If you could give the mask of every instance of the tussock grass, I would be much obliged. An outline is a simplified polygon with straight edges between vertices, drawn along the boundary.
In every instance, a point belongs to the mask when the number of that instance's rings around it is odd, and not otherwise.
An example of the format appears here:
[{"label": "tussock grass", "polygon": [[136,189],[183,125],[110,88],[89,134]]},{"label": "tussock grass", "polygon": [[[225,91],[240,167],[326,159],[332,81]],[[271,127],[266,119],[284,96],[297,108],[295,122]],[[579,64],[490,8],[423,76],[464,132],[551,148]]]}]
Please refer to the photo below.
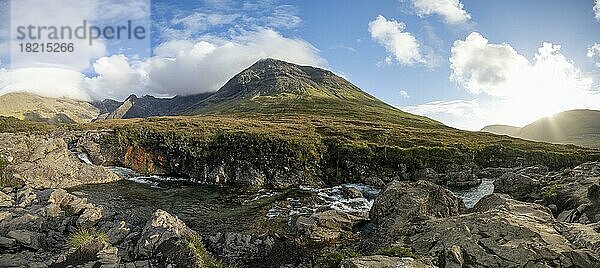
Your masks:
[{"label": "tussock grass", "polygon": [[376,255],[382,255],[390,257],[409,257],[413,258],[417,257],[415,255],[410,248],[406,248],[401,246],[392,246],[378,250],[375,254]]},{"label": "tussock grass", "polygon": [[79,249],[84,247],[93,243],[104,243],[108,242],[108,236],[106,233],[100,232],[94,229],[84,228],[77,230],[69,235],[67,242],[70,248]]},{"label": "tussock grass", "polygon": [[220,261],[215,259],[206,249],[203,244],[201,238],[197,235],[188,235],[183,238],[187,244],[188,249],[194,254],[196,261],[196,267],[201,268],[235,268],[236,266],[224,263]]},{"label": "tussock grass", "polygon": [[326,253],[319,258],[318,258],[316,267],[321,268],[338,268],[343,260],[356,257],[360,257],[360,254],[352,250],[344,250]]}]

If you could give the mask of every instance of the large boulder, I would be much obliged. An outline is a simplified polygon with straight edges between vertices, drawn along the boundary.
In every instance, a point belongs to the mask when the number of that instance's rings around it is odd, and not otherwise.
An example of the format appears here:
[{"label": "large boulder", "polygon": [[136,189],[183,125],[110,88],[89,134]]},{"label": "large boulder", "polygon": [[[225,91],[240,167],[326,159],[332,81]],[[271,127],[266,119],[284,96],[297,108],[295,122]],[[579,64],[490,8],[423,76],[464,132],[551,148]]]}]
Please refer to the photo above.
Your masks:
[{"label": "large boulder", "polygon": [[499,193],[508,194],[518,200],[527,201],[532,201],[539,198],[539,193],[541,188],[541,184],[539,180],[531,177],[527,175],[520,173],[509,172],[494,181],[494,192]]},{"label": "large boulder", "polygon": [[165,211],[158,209],[147,222],[141,233],[141,236],[135,246],[134,254],[136,259],[150,259],[151,267],[218,267],[219,264],[205,248],[201,236],[191,229],[181,220]]},{"label": "large boulder", "polygon": [[60,137],[54,137],[51,135],[32,135],[5,133],[0,133],[0,157],[9,160],[9,164],[7,170],[12,178],[23,181],[27,185],[36,188],[59,188],[72,187],[84,184],[104,183],[119,180],[118,176],[104,167],[96,166],[87,164],[78,159],[76,155],[68,150],[68,144]]},{"label": "large boulder", "polygon": [[461,199],[455,196],[452,192],[445,188],[428,181],[421,180],[416,182],[402,181],[395,181],[389,184],[384,188],[376,199],[370,213],[370,217],[376,225],[385,225],[390,224],[399,228],[404,225],[433,218],[441,218],[458,215],[461,210],[465,208]]},{"label": "large boulder", "polygon": [[372,256],[356,257],[351,259],[343,260],[340,265],[340,268],[432,268],[432,266],[423,263],[419,261],[409,257],[391,257],[379,255],[374,255]]},{"label": "large boulder", "polygon": [[585,248],[589,249],[596,252],[600,252],[600,223],[589,224],[569,223],[561,223],[557,225],[562,235],[570,241],[575,245]]},{"label": "large boulder", "polygon": [[7,236],[15,240],[20,244],[27,247],[38,250],[40,246],[40,236],[42,236],[38,233],[26,230],[13,230],[9,232],[8,231]]},{"label": "large boulder", "polygon": [[566,170],[548,175],[547,179],[548,183],[540,191],[545,204],[556,208],[556,216],[559,221],[575,223],[594,223],[600,221],[600,162],[589,163],[583,164],[571,170]]},{"label": "large boulder", "polygon": [[331,242],[336,241],[344,234],[352,233],[353,227],[367,219],[365,218],[353,215],[338,210],[333,209],[314,213],[308,217],[302,216],[298,217],[296,221],[296,227],[303,233],[307,234],[309,238],[315,241],[329,241]]},{"label": "large boulder", "polygon": [[457,264],[455,256],[461,256],[465,267],[521,267],[525,264],[529,267],[547,267],[548,265],[558,267],[596,267],[600,262],[600,258],[594,251],[575,245],[561,234],[549,210],[544,206],[516,201],[505,195],[493,194],[482,199],[470,213],[452,217],[429,220],[421,224],[416,228],[406,228],[402,231],[403,235],[398,240],[411,247],[414,253],[419,256],[429,256],[433,263],[441,267],[461,267],[447,265],[451,263]]},{"label": "large boulder", "polygon": [[372,240],[367,242],[369,248],[374,249],[391,245],[396,242],[398,237],[402,236],[402,232],[408,228],[415,228],[422,222],[432,219],[437,219],[459,215],[462,210],[466,210],[463,201],[447,189],[431,182],[422,180],[416,182],[400,181],[396,181],[389,184],[383,189],[375,200],[370,212],[370,218],[375,225],[375,233]]},{"label": "large boulder", "polygon": [[151,219],[147,222],[137,243],[136,250],[136,255],[142,258],[147,257],[145,258],[152,257],[156,252],[154,251],[164,243],[168,241],[172,238],[180,238],[180,237],[193,235],[196,233],[187,227],[184,222],[178,218],[171,215],[165,211],[159,209],[152,215]]}]

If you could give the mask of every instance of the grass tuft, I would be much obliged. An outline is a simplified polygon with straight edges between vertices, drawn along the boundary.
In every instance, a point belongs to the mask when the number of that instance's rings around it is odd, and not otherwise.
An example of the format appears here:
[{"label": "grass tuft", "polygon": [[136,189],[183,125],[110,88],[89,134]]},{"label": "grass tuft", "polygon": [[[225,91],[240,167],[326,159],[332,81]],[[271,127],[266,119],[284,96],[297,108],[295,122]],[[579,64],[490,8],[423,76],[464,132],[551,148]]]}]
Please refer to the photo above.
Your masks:
[{"label": "grass tuft", "polygon": [[78,249],[86,246],[91,244],[95,242],[100,243],[104,243],[108,242],[109,238],[107,234],[93,229],[82,228],[70,234],[68,238],[68,244],[70,248]]},{"label": "grass tuft", "polygon": [[226,264],[221,261],[217,260],[207,251],[202,242],[201,238],[197,235],[188,235],[183,238],[187,244],[188,249],[194,254],[196,261],[196,267],[209,268],[235,268],[235,266],[230,264]]},{"label": "grass tuft", "polygon": [[415,255],[410,248],[407,248],[399,246],[392,246],[385,248],[381,249],[376,252],[376,255],[382,255],[390,257],[409,257],[413,258],[417,257]]},{"label": "grass tuft", "polygon": [[554,184],[551,186],[547,187],[547,188],[542,194],[542,196],[545,202],[549,203],[553,203],[555,202],[558,195],[557,190],[558,192],[558,184]]},{"label": "grass tuft", "polygon": [[360,257],[361,255],[352,250],[341,250],[343,251],[339,251],[327,253],[321,256],[317,261],[317,267],[320,268],[335,268],[340,267],[340,264],[343,260],[356,257]]}]

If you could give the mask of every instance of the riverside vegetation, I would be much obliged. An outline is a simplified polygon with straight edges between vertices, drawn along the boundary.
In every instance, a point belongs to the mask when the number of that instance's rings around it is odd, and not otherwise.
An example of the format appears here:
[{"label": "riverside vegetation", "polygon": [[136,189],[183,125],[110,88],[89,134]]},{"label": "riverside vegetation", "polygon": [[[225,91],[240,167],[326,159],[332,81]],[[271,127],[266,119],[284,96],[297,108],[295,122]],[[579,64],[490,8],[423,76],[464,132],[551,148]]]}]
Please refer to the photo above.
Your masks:
[{"label": "riverside vegetation", "polygon": [[[487,133],[456,130],[428,118],[405,113],[382,102],[327,70],[264,59],[234,77],[215,94],[194,97],[188,102],[172,98],[166,106],[153,98],[152,105],[161,105],[161,113],[170,116],[105,120],[82,124],[50,124],[0,117],[0,183],[0,266],[164,267],[170,265],[177,267],[598,267],[600,244],[600,162],[600,152],[594,149],[529,141]],[[483,179],[494,180],[495,190],[470,209],[450,190],[469,189],[480,184]],[[120,118],[133,113],[131,109],[143,105],[135,115],[154,106],[110,101],[113,109],[103,118]],[[106,166],[128,167],[133,175],[114,175]],[[122,178],[151,184],[141,186]]]}]

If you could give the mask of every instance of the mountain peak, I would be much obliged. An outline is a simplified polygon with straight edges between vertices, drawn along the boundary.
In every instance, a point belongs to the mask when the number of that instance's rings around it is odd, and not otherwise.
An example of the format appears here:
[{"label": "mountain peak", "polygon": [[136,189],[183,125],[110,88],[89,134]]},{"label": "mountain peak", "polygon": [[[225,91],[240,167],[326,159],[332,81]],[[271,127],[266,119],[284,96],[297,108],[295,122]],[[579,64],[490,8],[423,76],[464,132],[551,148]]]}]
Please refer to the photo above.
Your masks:
[{"label": "mountain peak", "polygon": [[300,97],[313,97],[316,95],[323,97],[327,96],[336,98],[342,95],[351,95],[362,91],[351,83],[329,71],[311,66],[303,66],[271,58],[267,58],[260,60],[238,74],[231,79],[211,98],[216,99],[245,98],[253,98],[261,96],[270,96],[274,97],[284,95],[288,96],[292,95]]},{"label": "mountain peak", "polygon": [[269,114],[292,114],[323,115],[344,118],[359,118],[363,120],[373,118],[378,120],[403,121],[413,120],[421,123],[425,122],[437,126],[442,124],[426,118],[405,113],[370,95],[348,81],[330,71],[316,67],[299,65],[271,58],[260,60],[231,78],[224,86],[212,95],[186,111],[189,114],[216,113],[246,113]]},{"label": "mountain peak", "polygon": [[138,98],[136,94],[132,94],[126,98],[125,102],[129,101],[136,102],[134,101],[138,100]]}]

